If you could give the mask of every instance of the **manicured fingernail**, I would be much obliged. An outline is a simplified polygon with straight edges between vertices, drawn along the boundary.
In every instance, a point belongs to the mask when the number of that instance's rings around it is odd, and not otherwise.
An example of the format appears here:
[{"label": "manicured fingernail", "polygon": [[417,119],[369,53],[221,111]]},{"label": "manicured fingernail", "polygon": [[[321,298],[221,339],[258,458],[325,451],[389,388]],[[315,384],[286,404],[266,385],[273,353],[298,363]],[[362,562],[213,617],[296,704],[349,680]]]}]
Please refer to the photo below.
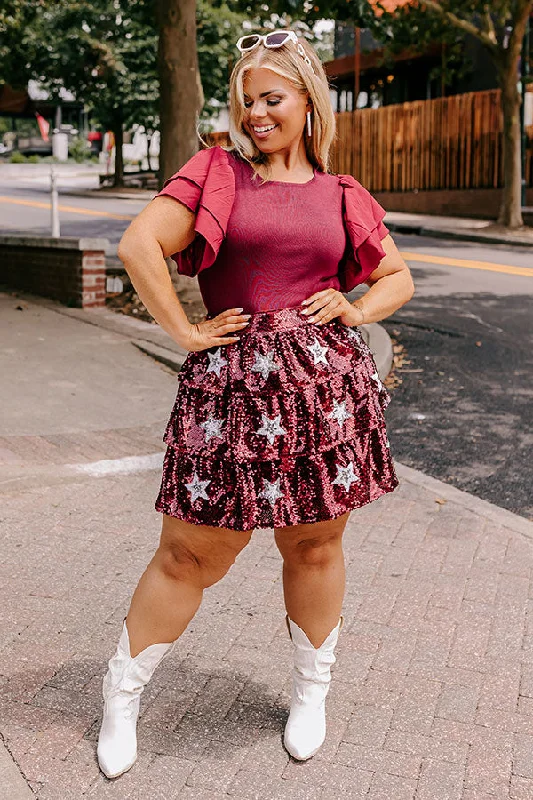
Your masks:
[{"label": "manicured fingernail", "polygon": [[239,313],[243,311],[245,309],[241,308],[236,308],[235,311]]},{"label": "manicured fingernail", "polygon": [[302,305],[307,305],[312,301],[309,299],[305,299],[307,300],[302,301]]},{"label": "manicured fingernail", "polygon": [[308,321],[313,322],[314,322],[316,318],[314,317],[308,317]]}]

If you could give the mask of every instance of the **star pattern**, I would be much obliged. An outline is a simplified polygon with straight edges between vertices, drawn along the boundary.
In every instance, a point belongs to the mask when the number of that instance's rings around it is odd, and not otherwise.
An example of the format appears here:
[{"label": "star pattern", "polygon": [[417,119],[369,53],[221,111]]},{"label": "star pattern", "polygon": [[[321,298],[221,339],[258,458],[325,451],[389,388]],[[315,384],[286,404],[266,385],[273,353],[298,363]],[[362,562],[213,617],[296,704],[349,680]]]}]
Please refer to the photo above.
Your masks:
[{"label": "star pattern", "polygon": [[286,434],[286,430],[280,425],[281,413],[272,419],[268,418],[266,414],[262,414],[262,425],[256,432],[256,434],[266,436],[270,444],[272,444],[276,435],[281,435]]},{"label": "star pattern", "polygon": [[313,356],[315,365],[322,362],[328,366],[328,362],[326,358],[326,353],[329,348],[326,346],[321,346],[317,338],[312,345],[307,345],[307,349],[310,351]]},{"label": "star pattern", "polygon": [[280,478],[278,477],[275,482],[272,483],[265,479],[263,479],[263,489],[258,496],[270,501],[269,502],[273,508],[275,504],[279,498],[283,497],[283,494],[280,490]]},{"label": "star pattern", "polygon": [[354,338],[359,339],[360,335],[359,331],[355,328],[354,328],[347,326],[346,331],[348,335],[352,338]]},{"label": "star pattern", "polygon": [[378,372],[377,371],[372,374],[371,378],[375,381],[377,385],[378,391],[382,391],[383,387],[384,388],[379,376]]},{"label": "star pattern", "polygon": [[355,482],[359,482],[360,478],[355,475],[353,462],[350,462],[345,468],[337,464],[337,476],[331,483],[343,486],[346,492],[348,492],[352,483]]},{"label": "star pattern", "polygon": [[211,438],[217,437],[218,438],[224,438],[222,432],[222,428],[224,424],[224,420],[214,418],[212,414],[209,414],[209,417],[203,422],[199,425],[204,429],[205,437],[205,441],[209,442]]},{"label": "star pattern", "polygon": [[207,368],[207,373],[211,372],[215,372],[220,379],[220,371],[223,366],[227,365],[227,360],[223,358],[220,346],[213,354],[208,352],[209,364]]},{"label": "star pattern", "polygon": [[270,372],[279,370],[281,366],[274,361],[274,351],[272,350],[265,355],[261,354],[258,350],[254,351],[256,361],[251,368],[252,371],[260,373],[265,381],[269,376]]},{"label": "star pattern", "polygon": [[354,416],[346,410],[346,400],[341,403],[334,399],[334,409],[329,415],[328,413],[328,418],[335,419],[340,427],[342,427],[347,419]]},{"label": "star pattern", "polygon": [[206,492],[206,488],[212,482],[209,480],[201,481],[198,476],[195,470],[193,478],[191,482],[185,484],[189,492],[191,502],[195,502],[196,499],[200,498],[208,500],[209,498]]}]

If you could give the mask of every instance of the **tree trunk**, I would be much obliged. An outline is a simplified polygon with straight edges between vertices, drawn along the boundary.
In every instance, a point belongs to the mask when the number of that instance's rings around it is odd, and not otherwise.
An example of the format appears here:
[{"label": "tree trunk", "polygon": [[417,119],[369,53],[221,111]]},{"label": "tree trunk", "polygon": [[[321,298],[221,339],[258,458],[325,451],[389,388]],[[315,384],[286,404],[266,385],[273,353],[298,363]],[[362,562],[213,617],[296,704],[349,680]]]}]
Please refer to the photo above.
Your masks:
[{"label": "tree trunk", "polygon": [[498,219],[498,223],[512,229],[521,228],[523,224],[521,209],[521,183],[522,177],[521,148],[520,113],[521,98],[517,86],[517,78],[516,63],[512,63],[501,79],[501,94],[503,117],[504,185],[501,205]]},{"label": "tree trunk", "polygon": [[115,122],[112,128],[115,140],[115,166],[113,186],[116,187],[124,187],[124,174],[123,151],[123,127],[122,120]]},{"label": "tree trunk", "polygon": [[158,58],[158,69],[160,85],[160,131],[159,182],[160,188],[166,179],[176,172],[198,149],[198,142],[196,130],[200,99],[196,43],[196,0],[156,0],[156,12],[159,31]]}]

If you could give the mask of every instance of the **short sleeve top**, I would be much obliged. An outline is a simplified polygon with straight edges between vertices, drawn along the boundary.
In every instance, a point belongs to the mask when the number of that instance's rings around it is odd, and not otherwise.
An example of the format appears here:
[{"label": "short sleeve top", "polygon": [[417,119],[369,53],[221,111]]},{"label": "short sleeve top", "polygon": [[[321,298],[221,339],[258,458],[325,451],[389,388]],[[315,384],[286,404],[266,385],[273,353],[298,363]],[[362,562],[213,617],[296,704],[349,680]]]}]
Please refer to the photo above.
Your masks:
[{"label": "short sleeve top", "polygon": [[[199,162],[197,172],[186,169],[195,160],[206,159],[205,151],[201,151],[167,182],[159,194],[172,196],[196,213],[196,237],[187,250],[174,256],[181,274],[197,274],[202,297],[209,314],[213,316],[230,307],[242,307],[246,314],[297,306],[314,293],[330,287],[343,291],[348,290],[344,274],[353,252],[354,236],[346,211],[346,187],[337,175],[321,172],[315,168],[313,178],[304,183],[277,181],[262,182],[261,177],[254,177],[253,167],[235,151],[225,151],[220,148],[208,148],[223,152],[212,156],[218,163],[209,162],[205,171]],[[378,241],[389,233],[382,221],[383,209],[368,195],[377,208],[371,224],[375,241],[366,243],[374,252],[372,270],[385,254]]]}]

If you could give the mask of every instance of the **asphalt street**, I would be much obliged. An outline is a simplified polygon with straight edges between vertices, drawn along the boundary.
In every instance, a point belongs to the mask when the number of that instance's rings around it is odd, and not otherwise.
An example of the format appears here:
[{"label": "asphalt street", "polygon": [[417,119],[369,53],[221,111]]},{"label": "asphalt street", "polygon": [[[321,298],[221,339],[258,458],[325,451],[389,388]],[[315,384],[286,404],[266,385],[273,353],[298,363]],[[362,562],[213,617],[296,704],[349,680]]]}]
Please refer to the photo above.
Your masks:
[{"label": "asphalt street", "polygon": [[[412,300],[383,323],[389,333],[405,350],[407,363],[396,372],[401,382],[392,392],[393,400],[387,411],[393,452],[400,461],[499,506],[533,519],[533,502],[531,496],[531,459],[533,410],[532,399],[533,342],[531,301],[533,278],[512,273],[413,261],[405,256],[412,270],[416,291]],[[437,254],[442,258],[532,268],[533,253],[501,246],[490,248],[396,235],[395,240],[403,253],[415,252],[418,256]]]},{"label": "asphalt street", "polygon": [[[414,299],[382,323],[397,345],[403,347],[404,363],[395,370],[398,385],[392,390],[393,400],[387,411],[393,454],[400,462],[533,520],[530,465],[533,408],[531,378],[533,363],[531,300],[533,285],[533,251],[511,246],[490,246],[395,234],[395,241],[412,270],[416,288]],[[146,193],[139,199],[99,198],[73,195],[74,184],[64,185],[60,199],[61,235],[106,237],[113,253],[124,229],[155,193]],[[1,186],[1,230],[47,235],[50,227],[46,179],[35,183],[15,179]]]}]

